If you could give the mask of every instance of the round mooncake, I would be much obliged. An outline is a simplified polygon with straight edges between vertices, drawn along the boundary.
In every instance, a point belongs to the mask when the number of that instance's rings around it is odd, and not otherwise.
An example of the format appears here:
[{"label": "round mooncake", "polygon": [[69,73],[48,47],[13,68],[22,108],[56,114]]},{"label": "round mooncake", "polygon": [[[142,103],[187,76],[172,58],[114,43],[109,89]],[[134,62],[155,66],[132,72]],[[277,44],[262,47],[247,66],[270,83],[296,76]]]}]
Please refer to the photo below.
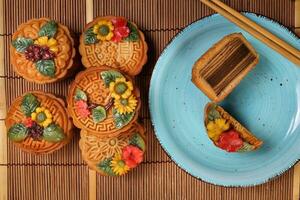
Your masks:
[{"label": "round mooncake", "polygon": [[139,165],[143,161],[146,148],[145,136],[143,127],[137,123],[133,123],[129,129],[116,137],[105,138],[96,136],[91,134],[84,130],[81,130],[81,138],[79,144],[82,154],[84,160],[88,165],[92,169],[103,175],[114,176],[118,176],[123,175]]},{"label": "round mooncake", "polygon": [[61,148],[71,140],[73,133],[73,125],[69,117],[68,117],[64,102],[60,99],[51,94],[49,94],[37,91],[33,91],[25,94],[15,99],[8,112],[5,122],[8,131],[7,132],[9,139],[14,142],[15,145],[27,152],[41,154],[51,153]]},{"label": "round mooncake", "polygon": [[99,67],[95,67],[89,68],[79,73],[69,88],[68,100],[68,111],[73,120],[74,125],[80,129],[84,129],[90,133],[99,136],[108,137],[117,136],[122,131],[128,130],[131,126],[131,124],[137,120],[141,103],[139,90],[133,83],[132,78],[116,70],[103,66]]},{"label": "round mooncake", "polygon": [[147,53],[148,47],[144,35],[137,27],[135,23],[128,21],[125,17],[106,16],[104,17],[98,17],[88,24],[86,26],[83,33],[80,38],[80,43],[79,50],[82,57],[82,62],[85,67],[95,67],[103,65],[106,65],[132,76],[137,75],[142,69],[147,60]]},{"label": "round mooncake", "polygon": [[62,79],[68,75],[68,74],[75,65],[73,65],[73,61],[75,54],[74,42],[67,27],[53,20],[45,18],[38,19],[33,19],[21,24],[13,35],[10,50],[11,62],[14,68],[15,72],[27,80],[40,84],[54,82]]}]

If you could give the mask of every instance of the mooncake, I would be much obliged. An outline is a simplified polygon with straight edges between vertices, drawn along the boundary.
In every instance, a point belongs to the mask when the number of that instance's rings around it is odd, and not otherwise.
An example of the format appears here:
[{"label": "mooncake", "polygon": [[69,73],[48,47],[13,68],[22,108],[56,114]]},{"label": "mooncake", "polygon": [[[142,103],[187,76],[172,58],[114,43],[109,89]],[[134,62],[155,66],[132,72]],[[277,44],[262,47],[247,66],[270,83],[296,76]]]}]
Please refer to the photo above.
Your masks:
[{"label": "mooncake", "polygon": [[16,98],[9,109],[5,122],[9,139],[18,147],[27,152],[38,154],[42,154],[51,153],[61,148],[71,140],[73,133],[73,125],[67,114],[64,101],[54,96],[54,95],[37,91],[33,91]]},{"label": "mooncake", "polygon": [[88,165],[89,167],[102,175],[113,176],[118,176],[123,175],[135,168],[143,161],[146,148],[146,144],[144,132],[144,128],[138,123],[133,123],[129,129],[122,133],[118,136],[114,137],[99,137],[89,133],[85,130],[81,130],[81,138],[79,144],[81,151],[83,159]]},{"label": "mooncake", "polygon": [[63,79],[71,72],[72,72],[77,65],[74,65],[73,61],[75,54],[74,42],[67,27],[53,20],[44,18],[30,20],[20,25],[17,30],[12,36],[12,40],[10,48],[10,55],[13,68],[16,73],[29,81],[41,84],[54,82]]},{"label": "mooncake", "polygon": [[84,27],[85,28],[80,38],[80,42],[79,51],[82,57],[82,62],[85,67],[95,67],[105,65],[123,72],[132,76],[139,74],[147,60],[147,53],[148,47],[143,33],[138,29],[137,25],[123,17],[109,16],[105,16],[103,17],[98,17]]},{"label": "mooncake", "polygon": [[114,69],[103,66],[99,66],[97,67],[92,67],[80,72],[70,86],[68,97],[68,111],[73,120],[75,126],[81,129],[84,129],[90,133],[99,136],[108,137],[117,136],[121,131],[125,131],[131,127],[131,124],[137,120],[141,103],[139,89],[135,86],[132,78]]}]

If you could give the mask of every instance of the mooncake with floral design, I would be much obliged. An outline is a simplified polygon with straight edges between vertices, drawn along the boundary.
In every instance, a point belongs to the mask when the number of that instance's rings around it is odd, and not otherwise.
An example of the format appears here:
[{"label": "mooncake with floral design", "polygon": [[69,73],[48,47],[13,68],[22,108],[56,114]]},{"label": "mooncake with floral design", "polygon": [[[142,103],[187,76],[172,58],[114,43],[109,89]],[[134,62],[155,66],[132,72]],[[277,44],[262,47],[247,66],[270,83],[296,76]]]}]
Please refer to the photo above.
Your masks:
[{"label": "mooncake with floral design", "polygon": [[10,50],[11,62],[15,72],[27,80],[37,83],[48,83],[60,80],[67,76],[70,71],[71,73],[74,66],[73,61],[75,54],[74,42],[67,27],[53,20],[45,18],[41,18],[39,19],[33,19],[21,24],[13,35]]},{"label": "mooncake with floral design", "polygon": [[117,136],[121,131],[125,131],[130,128],[131,124],[137,120],[141,103],[139,89],[135,87],[132,78],[116,70],[103,66],[99,66],[86,69],[78,74],[69,89],[68,100],[68,111],[76,127],[83,129],[94,135],[108,137]]},{"label": "mooncake with floral design", "polygon": [[86,26],[83,33],[80,38],[80,45],[79,50],[82,57],[82,62],[85,67],[95,67],[103,65],[106,65],[126,73],[133,76],[139,74],[147,60],[147,52],[148,48],[143,34],[134,23],[129,21],[125,17],[108,16],[103,17],[98,17],[88,24]]},{"label": "mooncake with floral design", "polygon": [[51,153],[61,148],[71,140],[73,133],[73,125],[67,114],[64,101],[54,96],[54,95],[37,91],[33,91],[25,94],[15,99],[8,112],[5,122],[9,139],[18,147],[27,152],[41,154]]},{"label": "mooncake with floral design", "polygon": [[263,142],[255,136],[235,119],[221,107],[214,103],[208,103],[205,108],[204,116],[205,122],[204,122],[208,136],[217,147],[222,149],[228,152],[247,152],[252,151],[259,148],[263,143]]},{"label": "mooncake with floral design", "polygon": [[133,123],[128,130],[115,137],[99,137],[92,134],[85,130],[81,130],[81,138],[79,144],[83,158],[90,168],[103,175],[114,176],[118,176],[123,175],[127,173],[131,170],[137,167],[143,161],[146,148],[146,143],[144,133],[144,129],[141,125],[137,123]]}]

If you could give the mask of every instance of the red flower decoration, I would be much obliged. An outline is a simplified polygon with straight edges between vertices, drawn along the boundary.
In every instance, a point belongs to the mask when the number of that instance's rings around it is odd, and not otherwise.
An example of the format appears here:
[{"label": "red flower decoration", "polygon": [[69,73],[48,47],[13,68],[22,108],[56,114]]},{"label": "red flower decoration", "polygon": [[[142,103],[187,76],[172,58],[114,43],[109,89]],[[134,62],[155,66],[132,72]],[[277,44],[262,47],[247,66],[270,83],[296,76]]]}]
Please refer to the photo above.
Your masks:
[{"label": "red flower decoration", "polygon": [[122,159],[129,168],[133,168],[135,167],[142,162],[143,158],[143,151],[139,149],[139,148],[132,145],[128,145],[122,149]]},{"label": "red flower decoration", "polygon": [[25,127],[29,128],[32,127],[32,126],[34,122],[31,118],[32,117],[28,117],[24,120],[23,124],[24,122]]},{"label": "red flower decoration", "polygon": [[111,40],[115,42],[119,42],[124,38],[128,37],[129,33],[130,33],[130,29],[127,26],[127,21],[125,19],[121,18],[116,18],[112,20],[112,21],[114,28],[114,32],[113,30],[114,35],[112,39]]},{"label": "red flower decoration", "polygon": [[82,100],[78,100],[80,101],[76,101],[75,106],[76,106],[76,110],[79,116],[83,117],[84,118],[89,116],[90,114],[90,112],[88,108],[87,102]]},{"label": "red flower decoration", "polygon": [[229,152],[235,152],[240,149],[243,145],[243,141],[240,137],[238,132],[234,130],[228,130],[230,131],[224,132],[221,134],[217,143],[217,146],[224,150],[228,151]]}]

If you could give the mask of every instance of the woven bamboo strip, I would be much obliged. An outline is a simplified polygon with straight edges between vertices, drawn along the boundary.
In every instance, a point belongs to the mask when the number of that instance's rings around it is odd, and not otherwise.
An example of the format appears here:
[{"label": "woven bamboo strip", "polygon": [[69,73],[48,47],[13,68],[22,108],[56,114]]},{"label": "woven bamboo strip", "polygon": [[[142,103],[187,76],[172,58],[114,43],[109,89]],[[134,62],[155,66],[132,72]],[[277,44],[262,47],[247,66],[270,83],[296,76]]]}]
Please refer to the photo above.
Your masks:
[{"label": "woven bamboo strip", "polygon": [[[97,193],[96,172],[93,170],[89,170],[89,200],[96,200],[97,198]],[[86,21],[87,23],[93,20],[93,0],[86,0]]]},{"label": "woven bamboo strip", "polygon": [[[300,198],[300,163],[298,162],[294,167],[293,184],[293,200],[299,200]],[[295,29],[296,35],[297,33],[300,38],[300,0],[295,0]]]}]

